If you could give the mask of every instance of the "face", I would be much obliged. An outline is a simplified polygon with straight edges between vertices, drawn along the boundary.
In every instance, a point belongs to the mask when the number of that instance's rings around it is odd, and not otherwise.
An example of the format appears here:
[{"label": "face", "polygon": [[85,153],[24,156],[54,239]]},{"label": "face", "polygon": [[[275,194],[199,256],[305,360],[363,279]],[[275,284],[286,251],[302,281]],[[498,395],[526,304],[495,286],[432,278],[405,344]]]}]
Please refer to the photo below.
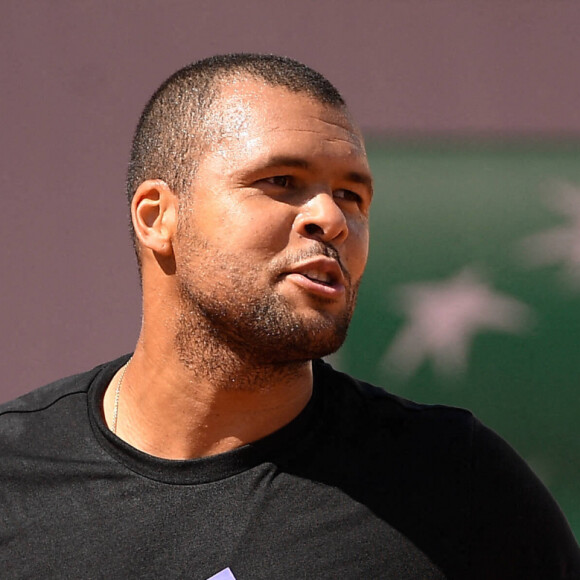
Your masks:
[{"label": "face", "polygon": [[187,348],[188,338],[202,328],[244,355],[261,362],[280,363],[309,360],[333,352],[343,343],[354,308],[358,286],[367,260],[368,244],[368,215],[372,195],[371,178],[362,139],[344,110],[326,106],[302,94],[248,79],[227,84],[208,121],[219,130],[211,148],[202,155],[189,195],[180,203],[178,232],[174,244],[177,283],[182,307],[179,337],[181,351]]}]

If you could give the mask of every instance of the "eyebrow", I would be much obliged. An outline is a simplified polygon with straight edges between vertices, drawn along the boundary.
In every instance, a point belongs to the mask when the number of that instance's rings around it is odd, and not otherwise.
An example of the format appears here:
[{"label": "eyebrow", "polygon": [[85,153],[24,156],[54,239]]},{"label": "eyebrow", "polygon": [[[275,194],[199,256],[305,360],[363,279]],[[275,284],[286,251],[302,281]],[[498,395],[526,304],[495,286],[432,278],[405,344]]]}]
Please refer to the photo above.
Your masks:
[{"label": "eyebrow", "polygon": [[[266,166],[267,168],[274,167],[293,167],[306,170],[310,169],[313,165],[303,158],[290,156],[273,156],[268,162]],[[366,186],[372,195],[373,192],[373,180],[371,176],[367,174],[354,171],[350,171],[344,174],[343,178],[348,181]]]}]

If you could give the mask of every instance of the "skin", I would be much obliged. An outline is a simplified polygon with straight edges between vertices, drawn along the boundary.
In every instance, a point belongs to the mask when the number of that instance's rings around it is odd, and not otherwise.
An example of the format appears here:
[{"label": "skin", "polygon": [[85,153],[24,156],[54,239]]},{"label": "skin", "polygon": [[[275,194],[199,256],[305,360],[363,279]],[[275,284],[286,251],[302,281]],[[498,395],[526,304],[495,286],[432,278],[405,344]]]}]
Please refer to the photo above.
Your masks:
[{"label": "skin", "polygon": [[[137,189],[132,206],[132,217],[141,252],[143,283],[143,323],[135,353],[123,379],[116,434],[133,446],[152,455],[172,459],[188,459],[222,453],[268,435],[291,421],[303,410],[312,394],[312,359],[336,350],[344,340],[368,254],[368,218],[373,186],[362,139],[345,109],[326,106],[302,93],[294,93],[249,77],[227,82],[211,112],[210,123],[220,131],[202,155],[190,192],[179,197],[163,181],[146,181]],[[106,391],[103,408],[106,421],[111,424],[118,373]]]}]

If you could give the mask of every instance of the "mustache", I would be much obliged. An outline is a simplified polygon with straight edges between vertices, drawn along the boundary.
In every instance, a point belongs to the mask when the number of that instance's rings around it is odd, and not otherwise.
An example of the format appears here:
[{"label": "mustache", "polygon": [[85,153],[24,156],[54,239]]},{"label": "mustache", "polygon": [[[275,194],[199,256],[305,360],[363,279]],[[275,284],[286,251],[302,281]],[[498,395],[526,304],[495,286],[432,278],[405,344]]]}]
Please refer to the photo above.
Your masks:
[{"label": "mustache", "polygon": [[285,269],[296,263],[322,256],[335,260],[338,264],[346,280],[350,283],[351,279],[350,274],[348,270],[343,263],[339,252],[335,247],[330,244],[321,242],[314,242],[314,244],[308,248],[293,252],[284,257],[283,263],[278,265],[281,269]]}]

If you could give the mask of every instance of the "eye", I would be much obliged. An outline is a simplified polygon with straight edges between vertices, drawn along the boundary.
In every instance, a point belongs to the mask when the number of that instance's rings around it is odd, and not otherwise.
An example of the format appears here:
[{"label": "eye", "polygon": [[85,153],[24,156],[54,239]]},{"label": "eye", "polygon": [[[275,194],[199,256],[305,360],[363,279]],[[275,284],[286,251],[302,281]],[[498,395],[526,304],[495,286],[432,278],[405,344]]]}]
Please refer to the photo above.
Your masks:
[{"label": "eye", "polygon": [[287,175],[281,175],[279,176],[275,176],[264,179],[265,182],[273,185],[278,187],[287,188],[292,186],[293,181],[291,176]]},{"label": "eye", "polygon": [[338,189],[333,192],[334,197],[338,199],[359,204],[363,201],[361,196],[355,192],[345,189]]}]

